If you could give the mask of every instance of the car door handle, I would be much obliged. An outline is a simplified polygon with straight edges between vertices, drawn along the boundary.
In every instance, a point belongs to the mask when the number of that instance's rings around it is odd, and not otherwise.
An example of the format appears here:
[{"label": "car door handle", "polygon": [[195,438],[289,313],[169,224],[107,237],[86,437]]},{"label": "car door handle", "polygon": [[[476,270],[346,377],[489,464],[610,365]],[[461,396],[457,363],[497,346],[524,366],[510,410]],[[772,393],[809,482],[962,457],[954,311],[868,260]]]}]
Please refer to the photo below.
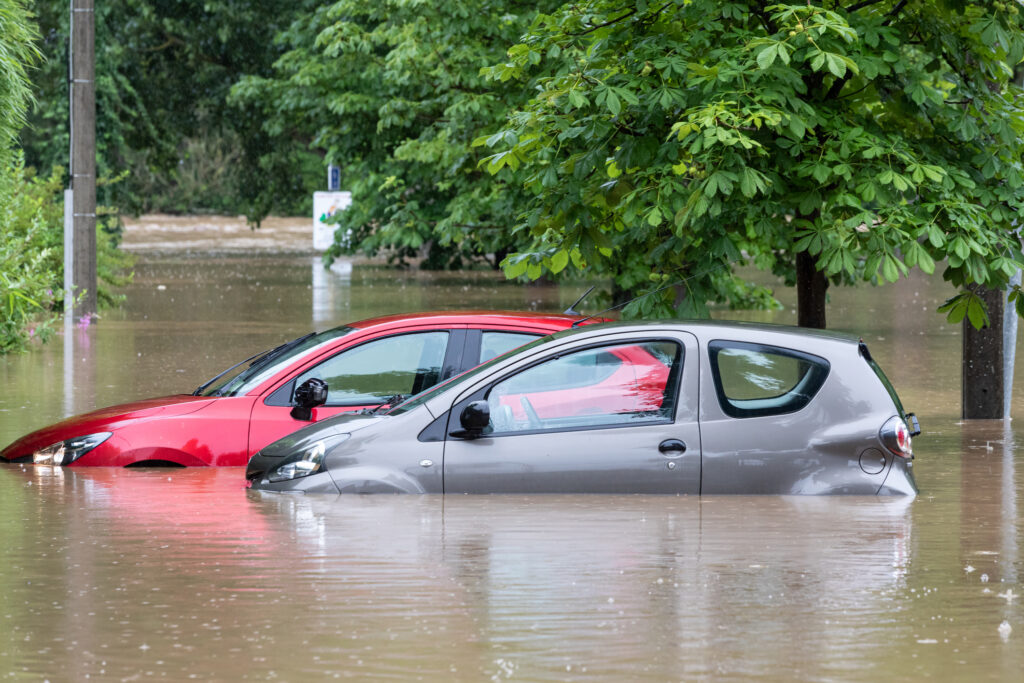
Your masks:
[{"label": "car door handle", "polygon": [[682,441],[678,439],[669,439],[660,443],[658,448],[660,452],[667,455],[670,454],[683,454],[686,450],[686,444]]}]

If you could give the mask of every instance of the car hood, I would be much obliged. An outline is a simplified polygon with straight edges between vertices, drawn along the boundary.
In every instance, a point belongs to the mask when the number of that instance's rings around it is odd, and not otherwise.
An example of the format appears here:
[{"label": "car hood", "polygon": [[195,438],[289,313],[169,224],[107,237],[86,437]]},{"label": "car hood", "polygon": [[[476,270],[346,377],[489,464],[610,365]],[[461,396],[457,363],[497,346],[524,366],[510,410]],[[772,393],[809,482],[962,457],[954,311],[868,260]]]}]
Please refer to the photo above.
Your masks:
[{"label": "car hood", "polygon": [[174,417],[195,412],[215,401],[216,397],[186,395],[174,395],[149,399],[103,408],[87,413],[71,417],[33,432],[22,437],[0,452],[0,456],[7,459],[17,458],[62,440],[97,432],[110,431],[130,421],[158,416],[165,417]]},{"label": "car hood", "polygon": [[320,422],[311,424],[260,449],[259,455],[270,457],[281,457],[290,455],[307,447],[319,440],[343,434],[349,434],[390,418],[386,415],[376,414],[345,413]]}]

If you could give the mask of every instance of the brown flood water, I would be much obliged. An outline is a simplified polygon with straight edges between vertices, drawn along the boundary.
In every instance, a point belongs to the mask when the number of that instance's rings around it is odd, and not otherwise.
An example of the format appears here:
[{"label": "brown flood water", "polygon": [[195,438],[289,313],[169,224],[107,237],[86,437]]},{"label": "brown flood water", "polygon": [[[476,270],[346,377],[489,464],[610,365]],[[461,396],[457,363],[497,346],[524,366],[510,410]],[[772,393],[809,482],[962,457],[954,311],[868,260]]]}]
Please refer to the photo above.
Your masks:
[{"label": "brown flood water", "polygon": [[[239,469],[135,470],[0,466],[0,680],[394,680],[463,681],[781,680],[1024,680],[1021,493],[1024,489],[1024,380],[1015,383],[1014,422],[958,422],[960,333],[933,310],[949,294],[940,281],[915,278],[888,288],[834,291],[829,312],[833,327],[862,334],[926,432],[915,440],[915,471],[922,494],[914,499],[755,497],[538,496],[308,497],[262,495],[245,490]],[[423,274],[358,263],[347,273],[324,272],[307,251],[305,222],[280,221],[253,235],[236,221],[156,218],[130,226],[125,243],[140,256],[123,308],[27,354],[0,359],[0,443],[73,413],[142,397],[187,391],[237,360],[307,331],[384,313],[443,308],[563,309],[586,287],[512,286],[491,273]],[[792,323],[792,292],[779,292],[788,307],[776,313],[719,312],[720,316]]]}]

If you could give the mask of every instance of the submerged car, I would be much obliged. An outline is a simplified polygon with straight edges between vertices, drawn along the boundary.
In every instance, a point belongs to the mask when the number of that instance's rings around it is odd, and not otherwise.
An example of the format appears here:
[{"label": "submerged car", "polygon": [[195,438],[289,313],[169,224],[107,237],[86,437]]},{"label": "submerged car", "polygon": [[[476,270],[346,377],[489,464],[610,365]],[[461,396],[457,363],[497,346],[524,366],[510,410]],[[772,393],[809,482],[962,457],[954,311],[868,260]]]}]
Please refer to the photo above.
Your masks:
[{"label": "submerged car", "polygon": [[245,360],[199,387],[195,392],[119,405],[77,416],[25,435],[0,452],[0,460],[55,465],[90,466],[244,466],[254,452],[301,427],[338,414],[392,405],[515,347],[586,320],[571,314],[467,312],[459,313],[426,313],[380,317],[307,335]]},{"label": "submerged car", "polygon": [[512,351],[378,415],[345,415],[305,428],[260,450],[249,462],[246,475],[250,488],[271,491],[342,493],[450,493],[853,494],[916,494],[911,437],[919,432],[915,416],[905,413],[896,393],[862,341],[833,333],[745,323],[655,321],[643,323],[608,323],[560,332]]}]

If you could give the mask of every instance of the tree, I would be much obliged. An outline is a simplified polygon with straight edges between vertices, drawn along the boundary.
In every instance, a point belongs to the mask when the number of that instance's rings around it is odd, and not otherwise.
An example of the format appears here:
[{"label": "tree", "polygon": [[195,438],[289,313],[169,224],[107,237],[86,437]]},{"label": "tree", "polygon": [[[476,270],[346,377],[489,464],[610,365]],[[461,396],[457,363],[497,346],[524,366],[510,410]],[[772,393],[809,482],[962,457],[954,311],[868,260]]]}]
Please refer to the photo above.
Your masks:
[{"label": "tree", "polygon": [[526,35],[489,74],[500,82],[542,76],[537,94],[485,143],[497,150],[485,163],[498,177],[517,175],[534,195],[518,226],[534,243],[505,261],[506,273],[531,275],[613,261],[642,265],[654,272],[654,285],[686,278],[687,302],[654,296],[632,307],[631,313],[699,312],[705,299],[729,298],[732,266],[746,261],[798,281],[801,325],[824,327],[824,295],[829,280],[894,281],[914,266],[931,273],[938,261],[946,261],[944,276],[961,290],[943,308],[955,322],[967,316],[976,327],[985,322],[985,306],[969,285],[1003,288],[1022,256],[1009,222],[1024,205],[1021,169],[1024,123],[1011,71],[1024,52],[1022,19],[1015,4],[928,0],[865,0],[846,4],[814,2],[790,5],[710,0],[583,0],[538,17]]},{"label": "tree", "polygon": [[470,145],[482,127],[497,127],[511,106],[524,105],[529,95],[520,83],[490,83],[479,71],[500,59],[508,46],[521,34],[538,11],[556,7],[553,1],[523,4],[490,0],[448,0],[428,3],[417,0],[386,0],[370,3],[354,0],[340,0],[299,18],[278,39],[290,49],[276,62],[274,78],[249,77],[232,90],[236,101],[261,104],[267,115],[265,129],[270,135],[302,138],[341,168],[343,186],[353,192],[353,207],[338,215],[339,237],[331,253],[357,249],[373,254],[385,249],[403,259],[428,250],[427,267],[454,267],[493,252],[503,257],[509,245],[509,225],[524,197],[521,188],[492,180],[477,164],[482,154]]},{"label": "tree", "polygon": [[[311,0],[268,0],[256,3],[239,0],[185,0],[171,3],[148,0],[127,0],[117,3],[96,3],[97,166],[100,177],[124,176],[122,181],[103,187],[99,201],[129,211],[185,211],[212,210],[248,214],[258,220],[274,205],[293,212],[306,206],[322,168],[320,160],[290,139],[272,137],[263,131],[258,109],[226,101],[230,87],[246,74],[267,74],[281,51],[274,48],[273,37],[311,4]],[[56,165],[66,165],[68,149],[67,70],[68,6],[66,0],[33,0],[43,33],[42,48],[46,60],[35,76],[36,105],[21,136],[28,164],[47,170]]]},{"label": "tree", "polygon": [[[29,69],[38,61],[40,54],[34,43],[39,35],[23,0],[0,0],[0,156],[10,149],[25,119],[25,111],[31,100]],[[0,172],[6,172],[5,168],[0,167]]]}]

